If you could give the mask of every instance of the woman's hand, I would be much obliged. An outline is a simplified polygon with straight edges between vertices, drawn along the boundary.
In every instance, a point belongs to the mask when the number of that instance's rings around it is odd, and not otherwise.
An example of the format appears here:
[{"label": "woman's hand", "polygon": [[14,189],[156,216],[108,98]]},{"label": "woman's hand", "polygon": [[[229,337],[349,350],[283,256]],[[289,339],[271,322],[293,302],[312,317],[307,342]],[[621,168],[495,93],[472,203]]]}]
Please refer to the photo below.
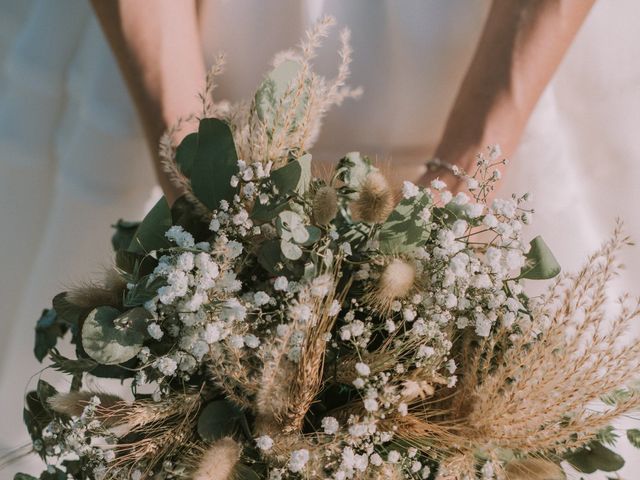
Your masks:
[{"label": "woman's hand", "polygon": [[[595,0],[494,0],[481,37],[475,53],[448,118],[445,129],[434,156],[471,173],[475,167],[475,155],[486,151],[486,146],[499,144],[505,157],[509,158],[513,154],[532,111],[587,15]],[[444,169],[424,174],[418,181],[425,186],[435,177],[439,177],[455,192],[465,189],[465,182]]]}]

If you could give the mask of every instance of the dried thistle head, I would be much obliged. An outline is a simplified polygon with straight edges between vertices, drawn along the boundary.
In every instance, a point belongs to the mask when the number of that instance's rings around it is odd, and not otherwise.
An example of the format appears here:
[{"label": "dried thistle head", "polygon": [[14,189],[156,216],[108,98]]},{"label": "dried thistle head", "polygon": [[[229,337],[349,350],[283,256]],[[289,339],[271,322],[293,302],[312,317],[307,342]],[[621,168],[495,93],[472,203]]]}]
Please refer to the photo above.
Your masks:
[{"label": "dried thistle head", "polygon": [[351,207],[354,217],[368,223],[380,223],[384,222],[393,210],[395,203],[393,192],[385,176],[378,171],[369,173],[363,182],[357,199],[352,203]]},{"label": "dried thistle head", "polygon": [[234,470],[239,459],[242,449],[239,443],[229,437],[225,437],[213,443],[210,447],[203,451],[197,467],[192,477],[193,480],[231,480],[234,476]]},{"label": "dried thistle head", "polygon": [[318,225],[327,225],[335,218],[338,212],[338,198],[336,190],[330,186],[323,186],[315,194],[313,202],[313,218]]},{"label": "dried thistle head", "polygon": [[376,284],[371,287],[371,291],[366,294],[365,300],[370,304],[384,312],[389,311],[392,303],[396,300],[407,297],[414,288],[416,280],[416,269],[414,265],[400,258],[393,258],[385,267]]},{"label": "dried thistle head", "polygon": [[504,468],[505,480],[565,480],[566,476],[562,468],[557,464],[545,459],[539,458],[528,458],[509,462]]}]

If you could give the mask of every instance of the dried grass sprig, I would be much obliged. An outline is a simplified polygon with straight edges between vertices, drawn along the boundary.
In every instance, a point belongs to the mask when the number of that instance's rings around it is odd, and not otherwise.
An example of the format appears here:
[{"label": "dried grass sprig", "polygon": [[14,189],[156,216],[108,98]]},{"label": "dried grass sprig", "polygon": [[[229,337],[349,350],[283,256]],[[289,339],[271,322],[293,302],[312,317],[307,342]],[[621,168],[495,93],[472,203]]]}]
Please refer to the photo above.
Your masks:
[{"label": "dried grass sprig", "polygon": [[618,223],[612,236],[578,273],[555,282],[541,304],[533,309],[531,325],[521,335],[508,337],[506,330],[496,332],[490,340],[471,341],[469,337],[463,339],[460,381],[454,395],[444,396],[437,394],[431,402],[418,401],[411,404],[409,415],[392,419],[398,426],[398,437],[422,448],[453,472],[462,475],[473,473],[475,451],[491,452],[503,448],[534,457],[547,454],[558,454],[582,446],[594,438],[598,431],[620,416],[640,407],[640,395],[633,391],[613,406],[595,411],[592,406],[602,395],[634,382],[640,365],[640,345],[636,342],[622,342],[623,335],[640,315],[640,304],[625,297],[620,300],[619,312],[611,319],[605,313],[607,288],[617,272],[616,253],[629,242]]}]

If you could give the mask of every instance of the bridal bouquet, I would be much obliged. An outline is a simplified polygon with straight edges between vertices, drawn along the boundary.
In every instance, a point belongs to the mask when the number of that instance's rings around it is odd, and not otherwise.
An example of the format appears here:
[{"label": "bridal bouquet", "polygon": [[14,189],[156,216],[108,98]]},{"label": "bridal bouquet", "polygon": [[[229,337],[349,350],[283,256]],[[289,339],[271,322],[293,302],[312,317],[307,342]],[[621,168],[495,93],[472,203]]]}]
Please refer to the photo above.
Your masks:
[{"label": "bridal bouquet", "polygon": [[[532,219],[526,196],[486,201],[499,177],[500,151],[494,147],[478,157],[475,173],[458,172],[471,193],[450,194],[438,179],[425,188],[406,182],[397,196],[380,170],[363,154],[348,152],[325,180],[312,177],[310,148],[329,107],[359,92],[346,86],[351,52],[346,31],[342,36],[340,71],[333,80],[315,74],[310,63],[332,20],[326,19],[311,29],[297,51],[280,54],[254,97],[238,104],[211,103],[214,77],[222,71],[222,58],[209,74],[201,114],[191,119],[198,128],[176,145],[170,131],[160,145],[168,174],[186,194],[170,207],[163,197],[140,223],[118,221],[112,241],[116,260],[104,279],[59,294],[37,323],[35,355],[51,357],[51,368],[70,375],[70,388],[60,392],[43,380],[27,395],[24,416],[36,452],[48,463],[41,480],[162,479],[220,480],[239,479],[563,479],[562,461],[582,472],[616,471],[625,461],[610,449],[618,436],[611,424],[615,418],[639,406],[640,398],[632,383],[640,363],[640,343],[618,343],[639,307],[624,297],[614,317],[604,319],[605,288],[616,272],[615,251],[628,242],[619,229],[576,275],[559,275],[560,267],[540,236],[526,243],[520,232]],[[522,279],[553,279],[545,296],[527,297]],[[119,379],[129,392],[121,397],[96,388],[96,377]],[[64,356],[55,344],[68,331],[76,354]],[[640,431],[628,430],[626,436],[640,446]],[[18,473],[16,480],[36,478]]]}]

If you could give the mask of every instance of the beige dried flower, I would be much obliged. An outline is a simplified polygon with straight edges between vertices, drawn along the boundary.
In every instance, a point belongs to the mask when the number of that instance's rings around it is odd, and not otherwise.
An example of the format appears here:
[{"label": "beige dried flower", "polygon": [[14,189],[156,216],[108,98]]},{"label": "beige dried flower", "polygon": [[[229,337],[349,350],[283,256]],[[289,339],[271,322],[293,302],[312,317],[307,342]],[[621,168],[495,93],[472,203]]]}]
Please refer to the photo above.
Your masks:
[{"label": "beige dried flower", "polygon": [[414,287],[416,279],[416,273],[415,266],[400,258],[394,258],[384,269],[379,279],[377,284],[373,286],[371,291],[365,295],[365,300],[369,303],[382,311],[388,311],[394,301],[405,297],[411,292]]},{"label": "beige dried flower", "polygon": [[351,207],[354,217],[362,220],[368,223],[381,223],[385,221],[394,208],[395,202],[392,190],[385,176],[378,172],[372,172],[367,176],[362,184],[359,196],[353,203]]},{"label": "beige dried flower", "polygon": [[508,463],[505,468],[505,476],[506,480],[565,480],[566,476],[560,466],[548,460],[539,458],[530,458],[512,461]]},{"label": "beige dried flower", "polygon": [[122,294],[126,286],[126,282],[115,269],[111,268],[105,272],[102,282],[88,282],[70,289],[65,296],[65,300],[74,305],[84,308],[94,308],[98,306],[113,306],[118,307],[122,302]]},{"label": "beige dried flower", "polygon": [[98,392],[84,391],[76,391],[78,392],[58,393],[48,399],[49,406],[57,413],[70,417],[74,416],[78,417],[81,416],[85,408],[90,402],[93,397],[98,397],[100,401],[100,408],[110,408],[120,402],[124,402],[123,399],[115,395]]},{"label": "beige dried flower", "polygon": [[336,217],[338,210],[338,198],[336,190],[330,186],[323,186],[316,193],[313,202],[313,218],[318,225],[327,225]]},{"label": "beige dried flower", "polygon": [[236,441],[229,437],[218,440],[207,449],[203,453],[197,469],[193,475],[193,480],[229,480],[233,477],[234,469],[240,457],[241,451],[241,447]]}]

